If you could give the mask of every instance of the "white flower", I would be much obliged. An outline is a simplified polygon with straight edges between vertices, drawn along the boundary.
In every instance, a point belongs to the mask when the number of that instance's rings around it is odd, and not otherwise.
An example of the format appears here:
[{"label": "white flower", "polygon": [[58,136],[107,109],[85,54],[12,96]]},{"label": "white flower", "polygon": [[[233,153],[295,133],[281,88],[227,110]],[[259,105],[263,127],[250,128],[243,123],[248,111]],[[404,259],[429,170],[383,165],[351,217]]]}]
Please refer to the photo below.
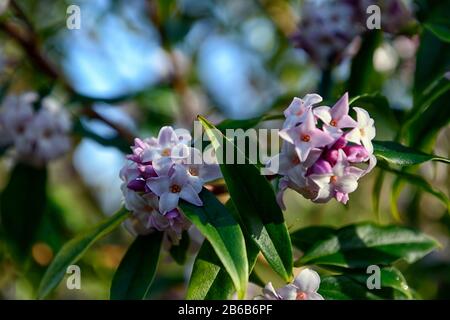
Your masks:
[{"label": "white flower", "polygon": [[176,164],[168,170],[168,166],[161,166],[161,167],[154,165],[155,170],[158,175],[158,177],[147,179],[147,186],[152,192],[160,197],[159,202],[159,211],[163,214],[178,207],[178,203],[180,198],[188,202],[201,207],[204,204],[198,195],[202,188],[202,184],[196,179],[189,176],[185,168],[182,165]]},{"label": "white flower", "polygon": [[306,111],[305,121],[303,123],[295,127],[281,130],[279,134],[281,138],[295,145],[295,149],[301,162],[306,161],[307,158],[312,149],[322,147],[327,145],[333,142],[334,140],[329,134],[317,128],[315,124],[314,116],[311,110]]},{"label": "white flower", "polygon": [[376,132],[374,125],[374,120],[370,116],[368,112],[361,108],[356,107],[352,108],[357,112],[357,123],[356,127],[346,134],[345,137],[348,141],[358,144],[362,144],[367,150],[371,155],[373,152],[373,146],[371,141],[375,138]]},{"label": "white flower", "polygon": [[57,101],[49,97],[43,98],[39,103],[38,110],[34,111],[33,104],[38,103],[38,96],[34,93],[26,93],[19,96],[10,96],[7,98],[0,114],[0,127],[9,143],[14,146],[15,153],[18,160],[37,166],[42,166],[66,153],[70,147],[70,139],[68,135],[71,125],[70,119],[68,114]]},{"label": "white flower", "polygon": [[289,106],[284,112],[286,119],[283,125],[283,128],[288,128],[293,127],[305,121],[306,117],[306,112],[315,104],[319,103],[323,100],[321,96],[317,94],[308,94],[302,99],[295,97]]},{"label": "white flower", "polygon": [[316,271],[307,268],[302,270],[294,280],[293,283],[287,285],[279,289],[275,290],[272,284],[269,282],[263,290],[263,295],[256,297],[256,299],[267,300],[324,300],[322,296],[317,292],[319,288],[320,284],[320,277]]},{"label": "white flower", "polygon": [[149,139],[144,142],[148,143],[149,147],[143,150],[142,159],[143,162],[149,162],[157,160],[165,157],[173,159],[181,159],[189,157],[189,148],[187,145],[190,141],[192,137],[185,135],[179,135],[174,131],[172,127],[166,126],[160,129],[160,131],[157,139]]}]

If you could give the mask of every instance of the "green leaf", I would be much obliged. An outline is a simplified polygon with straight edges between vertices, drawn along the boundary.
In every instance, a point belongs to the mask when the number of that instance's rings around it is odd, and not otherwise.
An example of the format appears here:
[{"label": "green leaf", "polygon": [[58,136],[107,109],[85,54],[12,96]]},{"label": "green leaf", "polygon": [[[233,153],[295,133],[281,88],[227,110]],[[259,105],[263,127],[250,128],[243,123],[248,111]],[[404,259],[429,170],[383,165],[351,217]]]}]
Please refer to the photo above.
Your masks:
[{"label": "green leaf", "polygon": [[400,180],[403,180],[409,183],[419,187],[426,192],[434,196],[439,200],[446,206],[448,211],[450,212],[450,201],[446,195],[446,194],[432,186],[428,181],[421,176],[405,171],[393,169],[383,163],[379,163],[379,167],[386,171],[388,171],[397,175],[397,179],[394,183],[393,190],[391,194],[391,208],[393,209],[393,213],[396,214],[396,209],[393,208],[394,204],[393,201],[397,201],[396,200],[400,194],[402,187]]},{"label": "green leaf", "polygon": [[171,256],[175,261],[177,264],[182,265],[186,262],[187,256],[188,251],[190,243],[190,239],[189,235],[187,231],[183,231],[182,236],[178,244],[176,245],[172,245],[169,251],[169,252]]},{"label": "green leaf", "polygon": [[380,226],[370,223],[360,223],[362,224],[350,225],[338,230],[335,235],[319,242],[304,254],[296,263],[297,266],[309,264],[326,265],[348,268],[364,268],[370,265],[388,265],[398,260],[403,259],[409,263],[413,263],[427,254],[438,246],[437,242],[429,236],[409,228],[392,225],[393,226]]},{"label": "green leaf", "polygon": [[373,56],[375,51],[380,44],[383,38],[383,33],[379,30],[373,30],[364,34],[361,46],[356,56],[353,58],[348,83],[348,90],[351,96],[358,95],[364,92],[367,92],[370,86],[370,81],[375,72],[373,64]]},{"label": "green leaf", "polygon": [[386,97],[380,94],[377,93],[373,94],[365,94],[354,97],[348,103],[353,107],[359,107],[363,108],[368,111],[371,116],[375,121],[375,126],[379,128],[386,125],[394,130],[398,130],[399,124],[397,119],[394,114]]},{"label": "green leaf", "polygon": [[45,168],[39,169],[23,164],[18,163],[12,170],[9,181],[1,195],[0,202],[0,208],[1,224],[6,239],[10,248],[16,257],[21,260],[28,256],[30,248],[35,238],[38,227],[42,219],[46,206],[46,190],[47,172]]},{"label": "green leaf", "polygon": [[441,40],[446,42],[450,42],[450,24],[446,21],[447,23],[436,23],[438,22],[431,23],[427,23],[426,22],[425,27]]},{"label": "green leaf", "polygon": [[360,272],[346,273],[342,275],[323,277],[318,292],[327,300],[371,299],[369,300],[390,299],[412,299],[412,293],[407,284],[402,274],[396,268],[382,268],[380,271],[380,289],[368,289],[367,285],[367,281],[371,274]]},{"label": "green leaf", "polygon": [[150,287],[154,279],[158,264],[160,252],[163,236],[163,232],[153,232],[151,234],[137,237],[127,251],[114,275],[111,286],[110,295],[110,299],[115,300],[140,300],[145,299],[150,289]]},{"label": "green leaf", "polygon": [[437,161],[446,163],[450,163],[450,159],[422,152],[409,147],[404,146],[396,142],[392,141],[373,141],[374,151],[374,155],[378,158],[386,161],[391,164],[402,166],[407,166],[419,164],[428,161]]},{"label": "green leaf", "polygon": [[[202,246],[195,260],[186,298],[190,300],[208,299],[209,300],[218,300],[229,299],[234,290],[233,283],[230,277],[217,257],[208,241],[205,241]],[[256,262],[259,253],[259,249],[250,238],[244,235],[247,253],[247,256],[250,275]],[[233,205],[230,199],[226,204],[226,208],[232,213],[236,220],[240,220],[238,214]]]},{"label": "green leaf", "polygon": [[322,241],[334,235],[336,231],[336,229],[332,227],[324,226],[312,226],[303,228],[291,233],[291,240],[293,245],[298,249],[305,251],[309,250],[313,246],[320,241]]},{"label": "green leaf", "polygon": [[246,292],[248,280],[248,267],[247,256],[244,239],[241,229],[237,222],[223,204],[221,204],[213,194],[204,188],[199,195],[202,200],[204,205],[199,207],[186,202],[181,202],[180,206],[186,216],[199,230],[208,240],[231,278],[240,298],[244,297]]},{"label": "green leaf", "polygon": [[377,222],[380,222],[380,201],[381,193],[383,185],[385,173],[384,172],[380,170],[377,175],[375,179],[372,196],[372,199],[373,209],[377,219]]},{"label": "green leaf", "polygon": [[45,298],[59,283],[63,278],[66,272],[68,266],[77,262],[95,242],[111,232],[123,222],[128,217],[128,213],[126,209],[122,208],[114,215],[110,217],[91,229],[79,235],[65,244],[58,253],[46,271],[42,279],[38,292],[38,298],[41,299]]},{"label": "green leaf", "polygon": [[210,123],[204,117],[199,117],[217,155],[225,155],[224,150],[241,157],[246,160],[246,164],[230,164],[224,163],[220,165],[221,170],[228,188],[230,195],[243,223],[245,233],[255,242],[270,265],[277,273],[287,281],[291,280],[292,274],[292,250],[290,238],[284,220],[282,212],[277,204],[274,192],[270,184],[265,177],[261,175],[260,171],[254,164],[250,164],[241,150],[240,150],[229,140],[225,137]]}]

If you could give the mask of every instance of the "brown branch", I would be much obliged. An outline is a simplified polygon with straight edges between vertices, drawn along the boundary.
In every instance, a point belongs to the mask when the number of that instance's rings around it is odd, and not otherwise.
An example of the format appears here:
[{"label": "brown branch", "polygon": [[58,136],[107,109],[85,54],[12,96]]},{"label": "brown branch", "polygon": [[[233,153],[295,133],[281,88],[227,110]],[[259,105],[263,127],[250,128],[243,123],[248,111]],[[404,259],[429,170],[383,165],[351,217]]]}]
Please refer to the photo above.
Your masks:
[{"label": "brown branch", "polygon": [[[0,21],[0,30],[2,30],[19,44],[35,66],[53,80],[62,83],[66,90],[72,95],[76,95],[76,92],[63,75],[41,52],[38,39],[32,28],[31,23],[27,20],[27,30],[23,30],[17,25],[11,22],[5,21]],[[125,128],[105,118],[94,110],[93,110],[91,105],[82,109],[83,114],[89,117],[100,120],[117,131],[120,136],[128,143],[132,144],[134,140],[134,134]],[[18,11],[16,10],[21,18],[27,19],[22,11]]]}]

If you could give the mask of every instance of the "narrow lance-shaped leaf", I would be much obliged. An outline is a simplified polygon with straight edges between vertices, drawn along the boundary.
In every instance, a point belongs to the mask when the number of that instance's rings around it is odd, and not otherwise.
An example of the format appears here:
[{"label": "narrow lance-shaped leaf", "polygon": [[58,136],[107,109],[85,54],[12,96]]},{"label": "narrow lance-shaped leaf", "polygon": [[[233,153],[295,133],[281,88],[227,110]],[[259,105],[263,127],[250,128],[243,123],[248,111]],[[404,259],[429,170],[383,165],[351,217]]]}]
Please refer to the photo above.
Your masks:
[{"label": "narrow lance-shaped leaf", "polygon": [[402,166],[406,166],[420,164],[427,161],[437,161],[446,163],[450,163],[450,159],[422,152],[409,147],[404,146],[396,142],[392,141],[373,141],[374,151],[375,156],[380,159],[384,160],[389,163]]},{"label": "narrow lance-shaped leaf", "polygon": [[45,298],[59,283],[63,278],[66,272],[68,266],[77,262],[95,242],[111,232],[123,222],[128,217],[128,213],[126,209],[122,208],[115,214],[93,228],[79,235],[65,244],[58,253],[46,271],[41,281],[38,293],[38,298],[41,299]]},{"label": "narrow lance-shaped leaf", "polygon": [[110,293],[110,299],[117,300],[134,300],[145,299],[150,289],[150,287],[154,279],[158,264],[163,237],[163,232],[153,232],[152,234],[137,237],[127,251],[114,275],[112,282]]},{"label": "narrow lance-shaped leaf", "polygon": [[204,118],[199,116],[199,118],[218,156],[223,155],[227,152],[245,160],[243,164],[227,163],[219,158],[220,167],[228,188],[230,195],[244,225],[244,232],[255,242],[270,265],[277,273],[288,282],[292,277],[292,250],[290,238],[284,220],[282,212],[277,204],[274,192],[270,184],[265,177],[261,175],[260,170],[245,157],[244,153],[240,150],[218,130]]},{"label": "narrow lance-shaped leaf", "polygon": [[41,221],[46,207],[46,190],[47,172],[45,168],[36,168],[20,163],[15,166],[10,175],[10,180],[1,195],[0,204],[1,223],[5,238],[15,257],[21,260],[28,256],[29,251],[33,241],[35,240],[36,232]]},{"label": "narrow lance-shaped leaf", "polygon": [[[404,181],[414,185],[420,188],[426,192],[432,195],[442,202],[446,206],[448,211],[450,212],[450,201],[445,193],[437,189],[433,186],[425,179],[421,176],[406,171],[398,170],[391,168],[385,164],[381,162],[379,163],[379,167],[388,172],[394,173],[397,177],[393,185],[393,190],[391,194],[391,201],[392,201],[396,201],[402,189],[403,185],[401,182]],[[391,205],[395,204],[392,202]]]},{"label": "narrow lance-shaped leaf", "polygon": [[297,266],[309,264],[326,265],[348,268],[365,268],[370,265],[388,265],[400,259],[413,263],[430,252],[438,246],[437,242],[429,236],[414,230],[405,227],[395,226],[380,226],[370,223],[363,223],[361,224],[351,225],[338,230],[335,235],[319,242],[304,254],[296,263]]},{"label": "narrow lance-shaped leaf", "polygon": [[[190,300],[196,300],[203,299],[212,300],[229,299],[234,290],[233,283],[231,279],[215,253],[209,242],[205,240],[194,263],[186,298]],[[246,247],[249,269],[250,274],[256,262],[256,260],[260,249],[255,245],[253,241],[244,235]],[[236,220],[240,220],[238,214],[235,209],[230,199],[226,204],[227,209],[232,213]]]},{"label": "narrow lance-shaped leaf", "polygon": [[246,292],[248,279],[248,268],[247,257],[244,239],[241,229],[237,222],[223,204],[219,202],[215,196],[207,190],[203,189],[200,195],[204,205],[199,207],[186,202],[181,202],[180,206],[186,216],[199,230],[208,240],[217,256],[225,268],[231,278],[240,298],[244,297]]}]

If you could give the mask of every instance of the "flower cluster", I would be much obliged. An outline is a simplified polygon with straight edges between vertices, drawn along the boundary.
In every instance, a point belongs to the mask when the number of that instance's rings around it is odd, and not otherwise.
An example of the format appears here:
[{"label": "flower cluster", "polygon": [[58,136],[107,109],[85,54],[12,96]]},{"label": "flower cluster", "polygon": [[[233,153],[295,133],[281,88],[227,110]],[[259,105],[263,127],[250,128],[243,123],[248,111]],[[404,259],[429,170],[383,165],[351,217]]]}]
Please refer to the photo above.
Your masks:
[{"label": "flower cluster", "polygon": [[342,53],[356,36],[362,31],[361,27],[357,22],[357,16],[353,6],[345,1],[305,1],[302,7],[302,17],[298,29],[295,33],[292,38],[294,45],[303,49],[310,55],[311,59],[317,63],[322,68],[326,68],[334,63],[338,63],[342,56]]},{"label": "flower cluster", "polygon": [[256,297],[257,300],[325,300],[317,291],[320,285],[320,277],[316,271],[306,268],[301,271],[294,280],[293,283],[287,285],[281,288],[276,290],[270,281],[263,290],[263,295]]},{"label": "flower cluster", "polygon": [[0,109],[0,146],[7,147],[12,146],[17,160],[37,166],[42,166],[50,161],[59,157],[68,151],[70,147],[70,139],[68,135],[71,128],[71,123],[69,115],[56,100],[50,97],[46,97],[40,100],[36,93],[31,92],[16,96],[10,96],[6,97]]},{"label": "flower cluster", "polygon": [[203,163],[202,153],[197,149],[190,147],[191,137],[187,131],[183,130],[176,131],[167,126],[160,129],[158,138],[136,139],[131,154],[127,156],[128,161],[121,171],[120,176],[123,181],[122,190],[124,195],[126,208],[133,213],[133,217],[126,224],[133,233],[146,234],[156,230],[165,232],[171,242],[175,244],[180,240],[182,231],[188,228],[189,224],[178,208],[178,201],[182,199],[197,206],[203,206],[202,201],[198,195],[205,183],[219,178],[221,174],[218,164]]},{"label": "flower cluster", "polygon": [[[295,98],[284,113],[286,119],[282,129],[279,134],[284,141],[281,153],[270,159],[267,165],[268,169],[278,168],[277,173],[283,176],[280,180],[277,198],[280,205],[284,210],[283,195],[287,188],[294,189],[306,198],[316,202],[327,202],[333,197],[344,204],[348,201],[350,193],[356,190],[359,178],[372,170],[376,163],[376,159],[373,154],[373,148],[371,140],[375,137],[374,121],[364,109],[354,107],[357,117],[356,122],[349,114],[348,94],[346,92],[332,108],[325,106],[314,106],[323,100],[318,94],[308,94],[303,99]],[[363,169],[355,165],[367,162],[367,168]]]},{"label": "flower cluster", "polygon": [[412,23],[413,19],[411,13],[401,0],[344,0],[340,1],[332,0],[319,1],[309,0],[304,2],[302,9],[302,16],[297,31],[293,34],[292,38],[294,45],[303,49],[310,55],[311,59],[322,68],[326,68],[339,62],[342,58],[344,52],[351,42],[358,36],[367,30],[367,20],[369,16],[367,12],[367,8],[372,5],[376,5],[380,8],[381,18],[381,29],[386,32],[395,34],[400,32]]}]

